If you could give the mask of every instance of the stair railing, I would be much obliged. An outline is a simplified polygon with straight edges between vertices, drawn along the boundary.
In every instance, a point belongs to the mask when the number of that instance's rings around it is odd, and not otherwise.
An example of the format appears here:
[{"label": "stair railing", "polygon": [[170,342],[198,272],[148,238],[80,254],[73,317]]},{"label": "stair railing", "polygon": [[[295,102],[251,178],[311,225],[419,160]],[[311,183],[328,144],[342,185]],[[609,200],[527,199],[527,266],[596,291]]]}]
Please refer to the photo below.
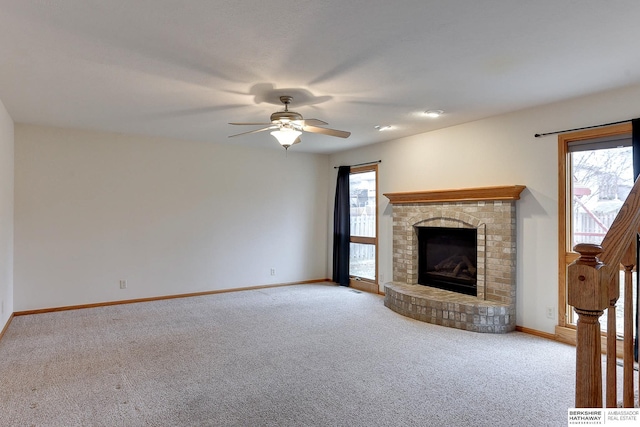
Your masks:
[{"label": "stair railing", "polygon": [[622,349],[623,377],[622,407],[634,407],[633,375],[634,371],[633,337],[632,272],[636,265],[636,252],[640,222],[640,180],[637,180],[606,235],[600,245],[582,243],[575,246],[574,250],[580,254],[579,258],[568,266],[568,302],[578,315],[576,345],[576,387],[575,406],[582,408],[594,408],[603,407],[601,330],[599,320],[607,308],[606,355],[606,407],[618,407],[617,384],[617,359],[616,304],[620,295],[620,276],[621,266],[624,271],[624,325]]}]

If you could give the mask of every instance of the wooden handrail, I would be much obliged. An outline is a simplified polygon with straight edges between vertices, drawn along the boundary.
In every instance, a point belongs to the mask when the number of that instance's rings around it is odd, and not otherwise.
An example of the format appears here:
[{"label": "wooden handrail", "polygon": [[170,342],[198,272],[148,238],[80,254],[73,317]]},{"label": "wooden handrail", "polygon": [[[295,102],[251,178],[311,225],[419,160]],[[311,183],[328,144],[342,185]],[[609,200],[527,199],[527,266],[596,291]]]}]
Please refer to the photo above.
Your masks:
[{"label": "wooden handrail", "polygon": [[625,407],[633,406],[634,401],[633,388],[633,340],[631,322],[633,311],[631,303],[632,270],[636,265],[637,238],[640,227],[640,179],[637,180],[606,235],[601,245],[579,244],[573,249],[581,255],[568,268],[568,302],[575,310],[578,315],[576,345],[576,388],[575,407],[602,407],[602,378],[601,333],[599,319],[608,308],[607,365],[607,407],[617,406],[619,401],[617,396],[616,385],[616,304],[620,295],[619,282],[621,264],[625,272],[625,303],[624,354],[623,403]]},{"label": "wooden handrail", "polygon": [[603,250],[602,254],[600,258],[605,265],[610,266],[608,273],[611,275],[616,274],[620,264],[625,254],[629,247],[629,242],[636,240],[636,236],[640,225],[640,180],[637,179],[632,189],[607,233],[604,238],[601,245]]}]

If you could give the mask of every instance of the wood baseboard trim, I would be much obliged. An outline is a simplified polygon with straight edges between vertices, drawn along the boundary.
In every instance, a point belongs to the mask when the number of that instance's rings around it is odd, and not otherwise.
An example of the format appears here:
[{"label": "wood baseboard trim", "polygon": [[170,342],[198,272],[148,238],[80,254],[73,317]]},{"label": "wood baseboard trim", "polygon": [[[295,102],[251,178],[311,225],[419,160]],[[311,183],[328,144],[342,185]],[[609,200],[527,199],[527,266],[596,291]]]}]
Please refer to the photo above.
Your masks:
[{"label": "wood baseboard trim", "polygon": [[170,295],[135,299],[112,301],[96,303],[58,307],[30,310],[14,312],[12,316],[20,316],[81,309],[127,304],[165,300],[172,299],[193,297],[210,295],[224,293],[245,291],[272,288],[305,284],[310,284],[326,282],[332,282],[328,279],[312,279],[312,280],[284,283],[252,286],[248,287],[224,289],[199,292],[182,294]]},{"label": "wood baseboard trim", "polygon": [[576,329],[564,326],[556,326],[556,340],[571,345],[576,346]]},{"label": "wood baseboard trim", "polygon": [[4,327],[0,333],[0,339],[1,341],[3,337],[8,328],[12,321],[14,316],[14,313],[12,313],[8,319]]},{"label": "wood baseboard trim", "polygon": [[521,332],[540,337],[551,340],[558,341],[556,334],[549,333],[530,328],[525,327],[516,325],[516,326],[515,330]]},{"label": "wood baseboard trim", "polygon": [[351,279],[349,287],[361,291],[371,293],[378,293],[379,287],[376,283],[367,281],[363,281],[355,280]]}]

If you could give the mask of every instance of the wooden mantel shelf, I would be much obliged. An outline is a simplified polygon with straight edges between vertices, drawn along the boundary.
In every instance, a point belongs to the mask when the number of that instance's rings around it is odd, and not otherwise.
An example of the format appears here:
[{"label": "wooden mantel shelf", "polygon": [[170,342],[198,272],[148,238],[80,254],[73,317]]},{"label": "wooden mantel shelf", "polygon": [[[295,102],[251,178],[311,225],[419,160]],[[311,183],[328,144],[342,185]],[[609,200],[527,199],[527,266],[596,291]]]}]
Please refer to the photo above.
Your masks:
[{"label": "wooden mantel shelf", "polygon": [[389,199],[391,204],[427,203],[448,202],[477,201],[520,200],[520,193],[527,187],[522,185],[512,185],[510,186],[501,186],[470,188],[412,192],[388,193],[383,194]]}]

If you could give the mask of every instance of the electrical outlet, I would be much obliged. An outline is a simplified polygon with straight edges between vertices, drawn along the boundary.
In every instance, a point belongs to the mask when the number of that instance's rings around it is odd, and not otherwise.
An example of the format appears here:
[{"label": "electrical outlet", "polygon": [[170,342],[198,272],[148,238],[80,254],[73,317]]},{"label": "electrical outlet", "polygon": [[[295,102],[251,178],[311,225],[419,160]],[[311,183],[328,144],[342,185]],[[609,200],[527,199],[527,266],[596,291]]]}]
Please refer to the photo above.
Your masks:
[{"label": "electrical outlet", "polygon": [[119,281],[120,289],[127,289],[127,281],[125,280],[121,280]]},{"label": "electrical outlet", "polygon": [[379,281],[380,283],[384,283],[384,275],[383,273],[379,273]]},{"label": "electrical outlet", "polygon": [[554,307],[546,307],[546,317],[550,319],[554,319],[555,315],[554,314]]},{"label": "electrical outlet", "polygon": [[270,270],[270,274],[271,276],[275,276],[276,274],[276,270],[275,268],[271,268]]}]

